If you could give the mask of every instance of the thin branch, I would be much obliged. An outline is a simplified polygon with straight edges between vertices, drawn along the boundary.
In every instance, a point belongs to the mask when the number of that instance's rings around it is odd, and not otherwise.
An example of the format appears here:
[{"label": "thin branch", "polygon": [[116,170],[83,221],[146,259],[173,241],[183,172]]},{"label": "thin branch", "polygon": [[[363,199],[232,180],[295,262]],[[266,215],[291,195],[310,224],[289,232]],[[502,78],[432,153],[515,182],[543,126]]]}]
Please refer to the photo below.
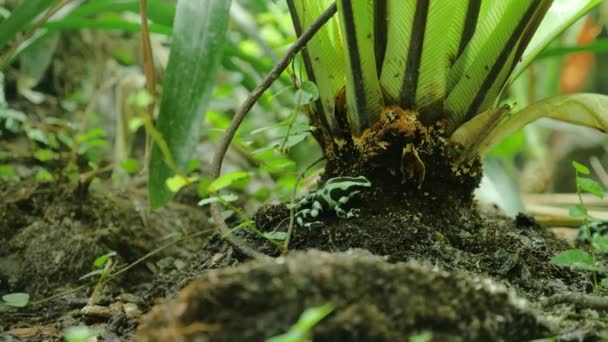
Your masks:
[{"label": "thin branch", "polygon": [[[221,168],[224,157],[233,138],[238,128],[246,116],[253,106],[262,95],[282,73],[289,65],[298,52],[299,53],[316,33],[337,11],[336,3],[334,2],[296,41],[289,49],[286,54],[270,72],[260,85],[253,90],[234,116],[221,141],[211,163],[210,177],[212,181],[218,178],[221,172]],[[229,228],[222,217],[219,203],[213,203],[211,206],[211,212],[217,228],[220,234],[225,236],[229,243],[236,249],[242,253],[252,258],[266,258],[267,256],[257,251],[235,236],[229,233]]]},{"label": "thin branch", "polygon": [[544,306],[551,306],[559,304],[572,304],[579,308],[591,309],[600,310],[608,310],[608,298],[600,296],[580,293],[568,292],[570,293],[563,293],[559,294],[546,298],[542,301]]}]

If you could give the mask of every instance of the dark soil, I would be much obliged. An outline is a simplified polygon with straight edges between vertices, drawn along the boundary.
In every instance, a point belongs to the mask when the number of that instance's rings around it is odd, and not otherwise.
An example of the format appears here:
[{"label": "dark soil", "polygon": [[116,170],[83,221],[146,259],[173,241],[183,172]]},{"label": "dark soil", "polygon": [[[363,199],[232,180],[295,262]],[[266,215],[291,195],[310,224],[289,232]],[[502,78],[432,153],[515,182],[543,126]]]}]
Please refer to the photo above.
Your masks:
[{"label": "dark soil", "polygon": [[548,328],[536,319],[523,302],[517,300],[504,286],[460,272],[447,272],[430,269],[417,263],[392,263],[361,250],[332,254],[315,251],[304,252],[267,262],[256,262],[225,270],[209,272],[186,287],[177,299],[152,311],[140,329],[138,341],[262,341],[266,338],[283,333],[305,309],[331,303],[335,306],[334,314],[314,328],[315,341],[405,341],[410,336],[425,331],[433,331],[435,340],[488,341],[529,339],[547,334]]},{"label": "dark soil", "polygon": [[[86,192],[78,184],[21,182],[17,183],[0,183],[0,291],[0,295],[16,292],[27,292],[33,302],[54,296],[58,299],[16,310],[0,305],[0,341],[8,340],[12,337],[38,336],[37,340],[60,340],[63,328],[88,323],[113,322],[114,326],[108,326],[107,336],[118,335],[126,337],[133,333],[137,325],[137,316],[129,320],[120,308],[126,303],[135,304],[141,312],[160,294],[164,295],[174,289],[153,286],[154,282],[166,275],[180,278],[179,265],[186,265],[186,260],[193,256],[207,238],[188,239],[178,245],[165,248],[111,281],[99,292],[93,303],[91,297],[97,277],[78,279],[95,269],[93,260],[113,250],[117,255],[113,260],[118,269],[132,263],[178,236],[187,235],[200,230],[200,224],[208,219],[200,210],[177,204],[148,216],[136,193],[126,194],[101,194],[102,189]],[[91,317],[79,311],[88,303],[109,309],[112,305],[119,310],[109,311],[109,317]],[[69,291],[83,285],[80,291]]]},{"label": "dark soil", "polygon": [[[283,258],[249,262],[222,239],[195,238],[166,248],[105,285],[92,308],[90,303],[95,281],[78,279],[93,269],[93,259],[112,250],[117,252],[116,263],[123,267],[170,241],[172,236],[191,233],[210,226],[199,208],[178,204],[148,216],[138,211],[137,192],[128,195],[102,194],[98,189],[87,192],[70,183],[7,183],[0,185],[0,295],[12,292],[28,292],[35,301],[85,285],[81,290],[38,305],[17,309],[0,308],[0,340],[59,341],[67,327],[84,324],[105,329],[102,336],[107,340],[131,340],[139,325],[138,340],[255,341],[285,332],[305,309],[330,303],[335,307],[332,313],[313,329],[314,340],[355,340],[398,341],[430,330],[434,340],[515,341],[554,336],[564,341],[598,340],[607,327],[605,312],[579,308],[574,304],[543,305],[543,297],[572,292],[592,293],[590,274],[553,266],[547,262],[555,254],[570,246],[523,214],[515,220],[495,214],[482,215],[466,206],[466,199],[447,201],[431,194],[419,202],[411,201],[410,193],[386,202],[386,194],[368,192],[354,205],[361,208],[361,218],[346,221],[327,216],[324,225],[309,229],[295,228],[290,251],[316,249],[325,251],[300,252]],[[281,205],[264,207],[254,216],[261,230],[285,229],[289,210]],[[250,233],[241,232],[240,236],[268,254],[279,256],[274,246]],[[163,302],[142,320],[140,315],[158,302]],[[177,299],[170,300],[185,286]]]}]

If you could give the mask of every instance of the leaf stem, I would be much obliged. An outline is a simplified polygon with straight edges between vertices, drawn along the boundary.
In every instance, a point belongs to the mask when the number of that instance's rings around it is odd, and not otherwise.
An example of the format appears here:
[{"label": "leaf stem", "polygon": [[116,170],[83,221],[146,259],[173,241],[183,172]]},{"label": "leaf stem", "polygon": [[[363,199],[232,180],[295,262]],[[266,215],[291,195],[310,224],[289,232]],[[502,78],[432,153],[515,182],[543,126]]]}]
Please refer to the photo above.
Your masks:
[{"label": "leaf stem", "polygon": [[[593,245],[593,240],[591,235],[591,231],[589,225],[589,216],[586,211],[583,218],[583,222],[590,247],[590,253],[593,259],[594,265],[596,262],[596,258],[595,249]],[[584,208],[584,204],[581,192],[584,190],[580,186],[578,181],[580,174],[577,168],[576,170],[576,176],[577,182],[576,186],[577,190],[577,195],[579,202],[580,206]],[[594,290],[597,294],[599,287],[597,279],[597,271],[592,271],[593,276]]]}]

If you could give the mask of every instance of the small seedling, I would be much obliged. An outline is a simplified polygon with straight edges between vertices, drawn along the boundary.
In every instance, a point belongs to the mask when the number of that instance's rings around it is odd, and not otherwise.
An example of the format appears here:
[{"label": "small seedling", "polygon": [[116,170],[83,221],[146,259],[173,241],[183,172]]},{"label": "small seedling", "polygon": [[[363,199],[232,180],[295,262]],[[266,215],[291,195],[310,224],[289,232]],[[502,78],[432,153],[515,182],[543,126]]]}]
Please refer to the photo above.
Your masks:
[{"label": "small seedling", "polygon": [[[572,164],[576,172],[576,185],[579,202],[578,204],[570,208],[570,216],[583,218],[583,225],[581,228],[584,233],[578,236],[584,235],[590,243],[589,252],[579,249],[573,249],[567,250],[553,257],[550,262],[556,265],[563,266],[567,266],[592,272],[595,289],[598,289],[600,285],[597,280],[597,273],[605,271],[598,266],[596,254],[608,252],[608,238],[600,234],[594,233],[593,235],[590,228],[591,223],[594,219],[589,214],[586,206],[583,201],[582,192],[590,193],[601,199],[604,199],[604,190],[600,184],[590,178],[584,177],[590,174],[590,170],[585,166],[575,161]],[[606,283],[604,278],[601,283],[602,287]]]},{"label": "small seedling", "polygon": [[432,339],[432,333],[428,331],[417,335],[410,336],[408,340],[410,341],[408,342],[430,342]]},{"label": "small seedling", "polygon": [[306,309],[301,315],[297,322],[284,334],[272,337],[267,340],[267,342],[306,342],[311,341],[310,332],[318,323],[326,317],[334,310],[334,306],[328,303],[322,306]]},{"label": "small seedling", "polygon": [[93,264],[96,269],[93,271],[86,274],[80,278],[80,280],[88,278],[94,276],[99,275],[99,279],[95,288],[89,299],[89,304],[93,304],[98,301],[99,295],[109,276],[112,272],[114,265],[111,258],[118,254],[113,251],[99,257],[95,260]]},{"label": "small seedling", "polygon": [[67,342],[84,342],[91,341],[91,339],[102,334],[104,329],[96,328],[92,328],[85,326],[76,326],[78,327],[73,327],[66,330],[64,337]]}]

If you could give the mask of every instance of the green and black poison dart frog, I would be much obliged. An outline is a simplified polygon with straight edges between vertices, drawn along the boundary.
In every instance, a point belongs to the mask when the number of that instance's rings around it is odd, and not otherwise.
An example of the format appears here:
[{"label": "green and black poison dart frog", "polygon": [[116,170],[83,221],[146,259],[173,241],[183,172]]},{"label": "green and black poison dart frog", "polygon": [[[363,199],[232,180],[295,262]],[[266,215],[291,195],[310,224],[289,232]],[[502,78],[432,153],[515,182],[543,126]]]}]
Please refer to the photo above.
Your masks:
[{"label": "green and black poison dart frog", "polygon": [[337,177],[329,179],[321,188],[308,194],[298,202],[298,210],[295,215],[296,223],[301,227],[309,228],[314,224],[322,223],[317,219],[322,215],[334,211],[337,217],[344,219],[354,218],[359,216],[359,209],[352,208],[347,211],[343,207],[355,196],[365,190],[371,188],[371,184],[369,180],[363,176],[357,177]]}]

